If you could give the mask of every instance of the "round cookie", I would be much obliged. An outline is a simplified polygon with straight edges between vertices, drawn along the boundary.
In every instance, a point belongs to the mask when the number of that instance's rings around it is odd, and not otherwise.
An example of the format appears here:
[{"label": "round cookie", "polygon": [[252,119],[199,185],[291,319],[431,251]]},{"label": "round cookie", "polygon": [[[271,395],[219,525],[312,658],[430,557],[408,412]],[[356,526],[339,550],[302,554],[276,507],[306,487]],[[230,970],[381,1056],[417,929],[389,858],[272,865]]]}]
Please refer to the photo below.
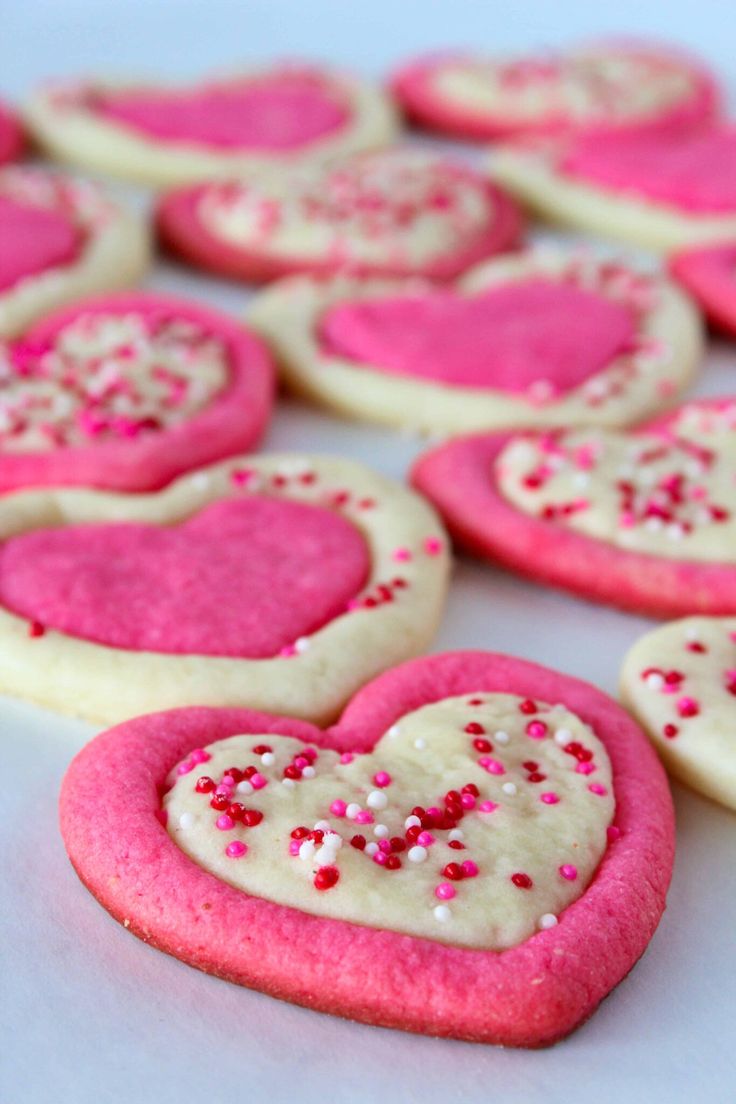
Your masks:
[{"label": "round cookie", "polygon": [[473,141],[483,141],[537,134],[650,129],[663,126],[676,130],[702,123],[717,114],[720,97],[714,78],[696,61],[670,49],[644,43],[610,41],[555,54],[546,53],[528,57],[492,58],[478,54],[445,52],[409,62],[394,75],[391,89],[410,121],[442,134]]},{"label": "round cookie", "polygon": [[662,913],[672,868],[674,833],[671,799],[663,772],[637,725],[609,698],[585,683],[519,660],[478,651],[419,658],[381,676],[358,693],[336,726],[324,732],[289,718],[229,710],[190,709],[138,718],[97,737],[75,758],[63,782],[60,805],[62,834],[70,859],[84,884],[113,916],[140,938],[204,971],[287,1000],[377,1025],[483,1042],[526,1047],[548,1046],[582,1023],[642,955]]},{"label": "round cookie", "polygon": [[239,457],[182,477],[158,493],[142,495],[48,489],[0,498],[0,636],[6,658],[1,690],[98,721],[114,722],[155,709],[198,704],[286,711],[312,721],[332,720],[349,696],[370,677],[427,647],[442,613],[449,563],[444,533],[433,511],[414,493],[348,460],[289,454]]},{"label": "round cookie", "polygon": [[389,143],[398,129],[394,112],[386,96],[372,85],[338,72],[310,65],[278,63],[177,87],[148,82],[114,82],[106,78],[51,83],[38,90],[26,106],[25,117],[33,136],[48,153],[71,163],[154,186],[169,186],[216,177],[237,176],[265,169],[290,169],[303,161],[324,161],[344,154]]},{"label": "round cookie", "polygon": [[422,455],[411,472],[414,485],[436,505],[454,536],[471,551],[542,583],[567,589],[591,600],[654,616],[671,617],[694,613],[717,614],[736,613],[736,487],[733,476],[736,441],[736,400],[694,400],[652,423],[629,433],[594,428],[510,436],[488,434],[459,438]]},{"label": "round cookie", "polygon": [[110,200],[99,185],[47,169],[23,166],[10,166],[0,169],[0,237],[3,243],[0,258],[0,337],[13,337],[49,311],[90,294],[132,286],[142,277],[148,265],[150,250],[148,232],[142,220]]},{"label": "round cookie", "polygon": [[670,273],[696,300],[714,325],[732,335],[736,335],[736,244],[717,244],[712,246],[681,250],[670,257],[668,262]]},{"label": "round cookie", "polygon": [[25,141],[21,124],[9,107],[0,101],[0,165],[18,159],[24,151]]},{"label": "round cookie", "polygon": [[736,748],[734,738],[736,726],[736,618],[691,617],[667,624],[642,636],[627,653],[621,671],[621,698],[650,736],[667,769],[676,777],[712,799],[736,811]]},{"label": "round cookie", "polygon": [[82,300],[36,323],[21,339],[0,347],[0,492],[50,485],[81,485],[129,491],[154,490],[186,470],[252,446],[260,438],[270,415],[274,382],[273,364],[261,342],[226,315],[174,297],[138,292]]},{"label": "round cookie", "polygon": [[700,320],[692,304],[670,282],[619,263],[555,247],[502,256],[470,271],[451,288],[439,288],[416,280],[399,282],[337,277],[327,281],[298,276],[273,284],[251,303],[248,320],[271,346],[289,385],[335,411],[363,420],[439,433],[584,424],[627,425],[659,409],[663,400],[679,394],[690,381],[704,348]]},{"label": "round cookie", "polygon": [[726,240],[736,236],[736,127],[725,124],[683,133],[666,129],[649,133],[593,134],[568,138],[540,140],[504,146],[494,154],[490,167],[491,175],[538,214],[569,226],[664,252],[694,244]]},{"label": "round cookie", "polygon": [[166,194],[158,205],[157,222],[160,238],[168,248],[191,263],[218,274],[253,282],[262,282],[295,272],[307,272],[320,277],[342,271],[357,275],[425,276],[431,279],[449,280],[484,258],[517,245],[523,224],[516,203],[466,165],[426,151],[403,147],[356,155],[322,168],[309,167],[287,176],[270,174],[256,180],[202,183]]}]

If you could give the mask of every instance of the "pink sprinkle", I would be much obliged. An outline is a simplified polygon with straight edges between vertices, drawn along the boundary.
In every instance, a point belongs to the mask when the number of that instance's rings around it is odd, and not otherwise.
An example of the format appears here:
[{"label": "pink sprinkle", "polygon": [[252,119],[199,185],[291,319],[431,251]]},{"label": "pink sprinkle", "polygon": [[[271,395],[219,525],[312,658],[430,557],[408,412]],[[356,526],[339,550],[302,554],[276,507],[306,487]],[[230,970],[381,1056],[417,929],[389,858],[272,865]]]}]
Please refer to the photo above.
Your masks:
[{"label": "pink sprinkle", "polygon": [[297,653],[294,643],[283,646],[278,653],[280,657],[288,658],[295,656]]},{"label": "pink sprinkle", "polygon": [[478,808],[480,812],[486,813],[490,813],[498,808],[498,804],[490,800],[484,800],[479,804]]},{"label": "pink sprinkle", "polygon": [[424,550],[429,555],[438,555],[442,550],[442,542],[437,538],[427,538],[424,543]]},{"label": "pink sprinkle", "polygon": [[222,796],[229,796],[232,788],[232,784],[228,784],[223,781],[223,782],[218,785],[215,790],[215,795]]},{"label": "pink sprinkle", "polygon": [[292,839],[289,843],[289,854],[296,857],[299,853],[302,841],[298,839]]},{"label": "pink sprinkle", "polygon": [[526,727],[526,732],[531,738],[538,739],[544,738],[547,734],[548,729],[546,723],[540,720],[532,720]]},{"label": "pink sprinkle", "polygon": [[549,805],[553,805],[559,803],[560,799],[558,795],[554,792],[546,792],[540,795],[540,800],[544,803]]},{"label": "pink sprinkle", "polygon": [[335,799],[330,806],[330,812],[339,817],[344,817],[347,807],[347,803],[341,799]]},{"label": "pink sprinkle", "polygon": [[607,790],[604,786],[599,783],[591,783],[588,788],[590,792],[596,795],[603,796],[607,795]]},{"label": "pink sprinkle", "polygon": [[569,864],[564,864],[559,867],[559,874],[567,880],[572,881],[577,880],[578,872],[576,866]]},{"label": "pink sprinkle", "polygon": [[379,787],[385,787],[391,784],[392,779],[389,773],[385,771],[379,771],[374,775],[373,780],[374,784]]},{"label": "pink sprinkle", "polygon": [[464,809],[473,809],[476,804],[476,799],[474,795],[470,793],[463,793],[461,796],[461,804]]},{"label": "pink sprinkle", "polygon": [[234,820],[227,814],[221,814],[216,821],[216,826],[219,830],[224,831],[231,830],[234,826]]},{"label": "pink sprinkle", "polygon": [[301,769],[309,765],[309,761],[305,756],[299,755],[294,760],[294,765]]},{"label": "pink sprinkle", "polygon": [[390,840],[384,838],[380,840],[378,845],[380,850],[386,854],[390,853],[392,849],[392,845]]},{"label": "pink sprinkle", "polygon": [[244,486],[252,479],[255,474],[254,469],[234,469],[230,475],[231,480],[234,485],[239,487]]},{"label": "pink sprinkle", "polygon": [[471,860],[466,860],[460,865],[465,876],[471,878],[477,876],[479,872],[479,868],[475,862]]},{"label": "pink sprinkle", "polygon": [[478,759],[478,764],[489,773],[495,775],[502,775],[506,773],[502,764],[496,760],[485,756]]},{"label": "pink sprinkle", "polygon": [[431,845],[435,842],[434,836],[428,831],[419,832],[416,843],[420,846],[427,847]]},{"label": "pink sprinkle", "polygon": [[350,764],[354,759],[354,754],[347,752],[340,755],[340,764]]},{"label": "pink sprinkle", "polygon": [[241,858],[246,854],[248,849],[246,844],[238,840],[234,840],[228,844],[225,850],[226,855],[231,858]]},{"label": "pink sprinkle", "polygon": [[689,717],[697,715],[699,712],[699,706],[696,700],[690,697],[682,697],[676,702],[678,714],[682,717]]},{"label": "pink sprinkle", "polygon": [[439,808],[435,806],[430,806],[432,807],[428,807],[426,811],[428,815],[436,818],[442,816],[442,812]]},{"label": "pink sprinkle", "polygon": [[610,843],[620,838],[622,833],[620,828],[614,825],[609,825],[607,829],[607,837]]},{"label": "pink sprinkle", "polygon": [[373,814],[368,810],[362,810],[354,817],[356,824],[370,824],[374,822]]},{"label": "pink sprinkle", "polygon": [[393,560],[399,562],[405,562],[412,559],[412,555],[409,549],[404,547],[400,547],[393,552]]},{"label": "pink sprinkle", "polygon": [[387,857],[386,853],[379,849],[373,856],[373,862],[379,865],[384,865],[386,861]]},{"label": "pink sprinkle", "polygon": [[445,882],[446,883],[440,883],[435,889],[435,896],[441,900],[449,900],[455,897],[456,891],[454,887],[449,883]]},{"label": "pink sprinkle", "polygon": [[579,762],[576,767],[576,772],[585,775],[589,775],[595,772],[597,768],[592,762]]},{"label": "pink sprinkle", "polygon": [[197,748],[192,751],[190,757],[193,761],[193,762],[198,764],[211,760],[211,754],[202,748]]},{"label": "pink sprinkle", "polygon": [[250,783],[255,790],[263,789],[268,784],[268,780],[263,775],[257,772],[249,778]]},{"label": "pink sprinkle", "polygon": [[177,770],[177,775],[183,775],[188,773],[194,769],[195,763],[190,760],[186,760],[178,765]]}]

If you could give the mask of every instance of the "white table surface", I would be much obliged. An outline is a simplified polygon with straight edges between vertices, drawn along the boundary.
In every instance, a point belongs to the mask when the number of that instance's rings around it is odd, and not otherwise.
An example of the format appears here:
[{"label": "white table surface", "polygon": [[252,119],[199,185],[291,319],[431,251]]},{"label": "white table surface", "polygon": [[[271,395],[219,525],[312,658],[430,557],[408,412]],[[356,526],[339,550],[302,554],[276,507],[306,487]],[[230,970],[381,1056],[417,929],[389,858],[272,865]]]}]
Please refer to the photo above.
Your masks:
[{"label": "white table surface", "polygon": [[[622,1101],[729,1102],[736,1100],[736,817],[677,786],[678,854],[668,910],[645,957],[580,1032],[550,1051],[520,1052],[424,1038],[358,1025],[290,1006],[206,976],[142,944],[113,921],[81,886],[65,858],[56,823],[56,795],[65,767],[93,730],[87,725],[5,698],[0,703],[2,813],[0,819],[0,1100],[3,1104],[222,1103],[316,1104],[320,1102],[477,1102],[498,1099],[545,1104],[618,1104]],[[518,47],[617,30],[674,35],[724,65],[730,58],[728,4],[669,4],[666,17],[624,0],[611,16],[592,17],[595,6],[575,3],[504,5],[466,1],[352,4],[323,2],[208,3],[1,1],[0,84],[17,96],[48,73],[117,68],[182,74],[244,56],[303,53],[328,57],[377,72],[403,53],[448,42],[487,42]],[[614,692],[622,653],[650,623],[539,588],[460,556],[436,650],[475,647],[503,650],[554,666]],[[338,452],[367,462],[398,479],[421,446],[417,440],[331,418],[295,401],[280,402],[265,448]],[[243,289],[160,264],[149,286],[198,296],[238,315],[248,297]],[[726,393],[736,384],[736,346],[713,342],[697,393]],[[237,20],[243,49],[233,47],[232,20]]]}]

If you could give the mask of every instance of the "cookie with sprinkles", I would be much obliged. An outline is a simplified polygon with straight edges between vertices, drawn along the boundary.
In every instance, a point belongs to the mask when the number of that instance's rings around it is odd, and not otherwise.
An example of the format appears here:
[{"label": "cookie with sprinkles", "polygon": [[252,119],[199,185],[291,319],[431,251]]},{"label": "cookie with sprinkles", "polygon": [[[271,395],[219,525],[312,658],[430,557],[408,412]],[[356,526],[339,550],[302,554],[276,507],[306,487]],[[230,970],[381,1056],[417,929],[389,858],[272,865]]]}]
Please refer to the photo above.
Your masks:
[{"label": "cookie with sprinkles", "polygon": [[717,244],[681,250],[671,256],[668,261],[670,273],[699,304],[713,325],[732,336],[736,336],[736,244]]},{"label": "cookie with sprinkles", "polygon": [[520,211],[509,197],[466,165],[424,150],[399,147],[384,151],[359,154],[332,163],[327,169],[310,167],[287,175],[266,175],[255,180],[200,183],[165,194],[158,207],[157,221],[160,238],[168,248],[194,265],[236,279],[261,282],[298,271],[323,276],[339,272],[361,275],[421,276],[443,280],[452,279],[476,262],[518,244],[522,227]]},{"label": "cookie with sprinkles", "polygon": [[142,219],[113,202],[98,184],[51,170],[27,166],[7,166],[0,171],[0,337],[13,337],[46,312],[90,294],[132,286],[142,277],[148,265],[150,249],[148,232]]},{"label": "cookie with sprinkles", "polygon": [[446,536],[433,510],[415,493],[349,460],[296,454],[241,456],[182,477],[158,493],[144,495],[50,489],[0,497],[0,645],[12,659],[0,674],[1,690],[97,721],[115,722],[155,709],[192,705],[235,706],[285,712],[317,722],[331,721],[356,689],[386,668],[422,651],[429,644],[442,612],[449,568]]},{"label": "cookie with sprinkles", "polygon": [[667,768],[674,776],[717,802],[736,811],[736,618],[691,617],[664,625],[642,636],[628,652],[621,669],[621,698],[649,735]]},{"label": "cookie with sprinkles", "polygon": [[309,64],[275,63],[174,87],[155,82],[114,81],[106,77],[52,82],[38,89],[25,108],[26,123],[37,142],[54,157],[94,170],[156,186],[168,186],[225,176],[237,177],[271,168],[282,171],[309,160],[322,162],[354,151],[386,145],[394,138],[398,123],[388,96],[376,86],[344,73]]},{"label": "cookie with sprinkles", "polygon": [[664,126],[675,131],[703,123],[718,113],[720,95],[714,78],[699,62],[669,48],[646,43],[610,41],[558,53],[540,53],[536,56],[497,58],[472,53],[444,52],[406,63],[392,78],[392,91],[409,119],[419,126],[457,138],[482,141],[539,134],[646,130]]},{"label": "cookie with sprinkles", "polygon": [[726,123],[681,133],[667,129],[650,133],[594,134],[558,139],[542,139],[503,146],[492,156],[490,175],[538,214],[565,225],[664,252],[702,243],[727,241],[736,237],[736,127]]},{"label": "cookie with sprinkles", "polygon": [[12,110],[7,104],[0,102],[0,165],[16,160],[24,153],[25,140],[21,123]]},{"label": "cookie with sprinkles", "polygon": [[639,727],[612,700],[585,683],[517,659],[480,652],[460,652],[416,659],[380,676],[355,697],[336,726],[323,731],[297,720],[238,710],[187,709],[135,719],[98,736],[74,760],[61,787],[61,827],[68,854],[82,881],[115,918],[152,945],[219,977],[317,1009],[384,1026],[482,1042],[531,1047],[553,1044],[585,1020],[643,954],[662,914],[672,866],[674,839],[671,800],[663,771]]},{"label": "cookie with sprinkles", "polygon": [[733,476],[736,453],[736,399],[693,400],[656,421],[628,433],[595,427],[515,435],[481,434],[456,439],[423,454],[414,467],[412,481],[438,508],[454,537],[473,552],[542,583],[567,589],[591,600],[658,617],[736,613],[736,487]]},{"label": "cookie with sprinkles", "polygon": [[702,326],[696,308],[671,282],[622,263],[559,247],[547,247],[498,257],[473,269],[449,289],[416,280],[392,281],[339,276],[327,281],[305,276],[288,278],[267,288],[250,304],[249,322],[269,342],[287,382],[299,392],[339,412],[366,421],[440,433],[586,424],[627,425],[657,410],[690,382],[703,350]]},{"label": "cookie with sprinkles", "polygon": [[31,487],[75,485],[129,491],[155,490],[186,470],[251,447],[260,438],[270,415],[274,378],[273,364],[262,342],[226,315],[185,300],[138,291],[83,300],[41,320],[17,340],[0,342],[0,493]]}]

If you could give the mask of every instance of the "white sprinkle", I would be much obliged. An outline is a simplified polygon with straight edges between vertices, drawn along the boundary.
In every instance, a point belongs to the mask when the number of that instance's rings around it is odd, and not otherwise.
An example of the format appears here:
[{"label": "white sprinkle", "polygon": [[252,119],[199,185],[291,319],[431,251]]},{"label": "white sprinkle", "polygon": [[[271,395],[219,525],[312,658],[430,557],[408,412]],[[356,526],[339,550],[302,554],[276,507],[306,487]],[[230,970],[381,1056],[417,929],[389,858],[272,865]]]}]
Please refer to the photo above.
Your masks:
[{"label": "white sprinkle", "polygon": [[380,790],[375,790],[370,792],[367,798],[367,804],[369,808],[377,810],[385,809],[388,804],[388,798],[386,794]]},{"label": "white sprinkle", "polygon": [[310,765],[308,765],[302,768],[302,777],[307,779],[311,779],[315,777],[316,771],[314,767]]},{"label": "white sprinkle", "polygon": [[395,724],[390,727],[386,735],[393,740],[399,736],[400,730],[399,726]]},{"label": "white sprinkle", "polygon": [[494,734],[494,738],[496,742],[504,746],[508,744],[510,740],[510,735],[501,729]]},{"label": "white sprinkle", "polygon": [[404,826],[406,830],[414,826],[421,827],[421,822],[420,818],[414,815],[411,815],[405,819]]},{"label": "white sprinkle", "polygon": [[314,825],[314,830],[321,830],[324,832],[332,832],[331,826],[329,822],[323,819],[318,821]]},{"label": "white sprinkle", "polygon": [[331,865],[335,862],[337,854],[337,848],[332,845],[325,842],[316,852],[314,857],[315,863],[321,866]]},{"label": "white sprinkle", "polygon": [[517,794],[517,786],[512,782],[506,782],[501,787],[503,792],[508,795],[512,796]]},{"label": "white sprinkle", "polygon": [[353,820],[356,818],[361,809],[360,805],[356,803],[351,803],[347,805],[345,815],[348,819]]},{"label": "white sprinkle", "polygon": [[194,823],[194,815],[189,812],[185,812],[180,815],[179,820],[179,826],[183,829],[187,829],[191,827]]},{"label": "white sprinkle", "polygon": [[419,750],[426,748],[426,741],[422,738],[417,738],[414,742],[414,747]]},{"label": "white sprinkle", "polygon": [[433,914],[436,920],[443,923],[449,921],[451,918],[451,911],[447,905],[440,904],[434,907]]},{"label": "white sprinkle", "polygon": [[286,778],[282,780],[282,786],[289,790],[293,790],[295,787],[295,781],[292,779]]},{"label": "white sprinkle", "polygon": [[560,728],[555,732],[554,739],[558,745],[563,746],[570,742],[572,739],[572,734],[570,730],[565,728]]},{"label": "white sprinkle", "polygon": [[460,829],[456,829],[451,830],[448,834],[448,841],[462,841],[464,837],[464,832]]},{"label": "white sprinkle", "polygon": [[417,863],[424,862],[428,856],[428,852],[426,848],[419,845],[415,845],[408,850],[407,857],[411,862]]},{"label": "white sprinkle", "polygon": [[304,652],[308,649],[310,645],[310,641],[308,637],[300,637],[295,640],[294,645],[295,650],[298,654],[302,654]]},{"label": "white sprinkle", "polygon": [[309,839],[305,839],[300,846],[298,854],[300,859],[303,861],[308,861],[312,859],[315,853],[315,842]]},{"label": "white sprinkle", "polygon": [[261,761],[263,765],[267,767],[272,766],[275,762],[275,756],[272,752],[268,752],[261,755]]},{"label": "white sprinkle", "polygon": [[686,630],[685,634],[686,640],[690,642],[699,641],[700,632],[697,626],[690,625]]},{"label": "white sprinkle", "polygon": [[381,838],[386,838],[389,834],[389,828],[385,825],[380,823],[375,825],[373,829],[373,833],[376,837]]},{"label": "white sprinkle", "polygon": [[539,920],[539,927],[544,930],[549,929],[557,925],[558,919],[556,915],[551,913],[548,913],[541,916]]},{"label": "white sprinkle", "polygon": [[662,690],[665,684],[664,678],[660,673],[653,672],[648,674],[645,680],[647,687],[653,690],[658,691]]},{"label": "white sprinkle", "polygon": [[573,485],[578,489],[584,489],[589,486],[591,477],[588,472],[577,472],[573,478]]},{"label": "white sprinkle", "polygon": [[685,533],[682,527],[678,523],[674,523],[667,526],[666,531],[667,537],[672,540],[679,540],[684,539]]},{"label": "white sprinkle", "polygon": [[204,490],[208,488],[210,484],[210,479],[209,475],[203,472],[199,472],[191,477],[191,486],[196,490]]},{"label": "white sprinkle", "polygon": [[379,850],[379,844],[375,842],[371,842],[366,845],[364,852],[370,856],[375,855]]},{"label": "white sprinkle", "polygon": [[[253,793],[253,787],[249,781],[244,779],[239,782],[236,786],[236,792],[241,795],[249,795]],[[283,780],[287,782],[291,780]]]}]

